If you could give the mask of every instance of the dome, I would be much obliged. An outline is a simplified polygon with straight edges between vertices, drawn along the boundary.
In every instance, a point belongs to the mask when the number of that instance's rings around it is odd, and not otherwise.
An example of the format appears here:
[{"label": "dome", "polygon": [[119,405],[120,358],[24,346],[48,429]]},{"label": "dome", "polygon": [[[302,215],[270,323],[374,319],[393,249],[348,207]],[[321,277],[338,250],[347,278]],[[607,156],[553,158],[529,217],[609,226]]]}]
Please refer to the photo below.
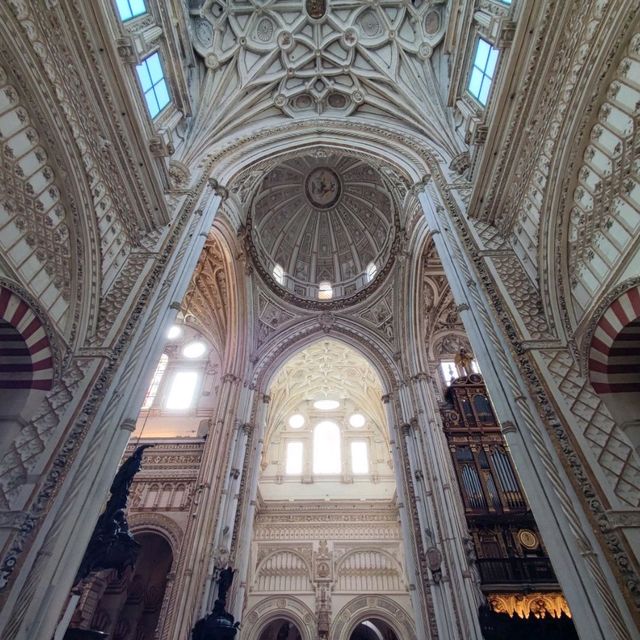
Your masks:
[{"label": "dome", "polygon": [[266,281],[297,298],[324,302],[349,298],[380,279],[389,261],[395,234],[396,207],[381,171],[360,157],[322,151],[287,159],[266,174],[252,202],[248,223],[252,253]]}]

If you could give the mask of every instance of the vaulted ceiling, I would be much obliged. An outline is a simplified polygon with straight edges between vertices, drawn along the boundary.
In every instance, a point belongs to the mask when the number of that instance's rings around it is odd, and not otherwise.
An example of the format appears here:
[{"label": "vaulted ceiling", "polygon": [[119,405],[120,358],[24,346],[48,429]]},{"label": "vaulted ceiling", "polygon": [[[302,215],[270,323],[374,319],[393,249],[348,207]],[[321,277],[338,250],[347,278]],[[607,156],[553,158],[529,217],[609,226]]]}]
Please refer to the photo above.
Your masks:
[{"label": "vaulted ceiling", "polygon": [[186,145],[184,161],[189,162],[197,158],[223,135],[257,121],[275,118],[343,117],[353,115],[367,119],[391,115],[428,139],[431,145],[446,158],[452,158],[462,151],[462,144],[443,105],[444,92],[437,73],[441,60],[438,48],[444,36],[448,19],[446,5],[440,2],[393,0],[365,3],[359,0],[343,0],[328,11],[322,11],[323,2],[307,3],[320,6],[317,11],[300,1],[252,0],[192,0],[189,4],[193,47],[203,61],[197,111],[190,144]]}]

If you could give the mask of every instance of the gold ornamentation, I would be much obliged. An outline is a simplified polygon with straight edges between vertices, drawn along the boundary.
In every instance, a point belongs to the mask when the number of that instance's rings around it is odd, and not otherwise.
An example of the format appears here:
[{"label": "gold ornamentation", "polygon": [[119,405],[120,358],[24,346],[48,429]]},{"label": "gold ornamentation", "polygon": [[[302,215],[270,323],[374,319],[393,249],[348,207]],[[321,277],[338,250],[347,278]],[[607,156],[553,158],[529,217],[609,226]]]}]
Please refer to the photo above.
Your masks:
[{"label": "gold ornamentation", "polygon": [[572,615],[567,602],[561,593],[545,593],[535,592],[528,594],[519,593],[503,594],[490,594],[487,599],[492,610],[497,613],[505,613],[512,617],[517,616],[525,620],[531,617],[540,619],[549,616],[553,618],[559,618],[564,614],[571,619]]},{"label": "gold ornamentation", "polygon": [[528,529],[522,529],[517,533],[518,540],[522,546],[526,549],[531,550],[536,550],[539,546],[539,541],[538,537],[535,532]]}]

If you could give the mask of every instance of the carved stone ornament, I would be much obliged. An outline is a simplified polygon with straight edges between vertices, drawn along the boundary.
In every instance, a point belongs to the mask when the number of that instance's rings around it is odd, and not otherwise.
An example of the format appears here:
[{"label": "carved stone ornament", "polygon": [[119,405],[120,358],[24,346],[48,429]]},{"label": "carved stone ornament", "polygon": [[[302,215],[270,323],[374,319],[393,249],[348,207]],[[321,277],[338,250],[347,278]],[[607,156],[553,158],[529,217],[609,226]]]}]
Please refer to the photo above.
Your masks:
[{"label": "carved stone ornament", "polygon": [[306,10],[308,14],[311,18],[318,19],[322,18],[325,14],[327,9],[327,0],[306,0],[305,5]]}]

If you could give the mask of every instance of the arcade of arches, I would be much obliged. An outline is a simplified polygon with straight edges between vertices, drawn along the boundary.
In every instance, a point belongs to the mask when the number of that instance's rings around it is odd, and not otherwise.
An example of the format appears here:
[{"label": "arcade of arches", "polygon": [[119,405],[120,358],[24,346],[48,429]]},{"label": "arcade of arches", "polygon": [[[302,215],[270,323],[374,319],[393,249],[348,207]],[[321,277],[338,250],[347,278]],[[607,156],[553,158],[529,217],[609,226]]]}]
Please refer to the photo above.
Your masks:
[{"label": "arcade of arches", "polygon": [[[235,640],[499,640],[510,638],[633,640],[640,632],[640,6],[629,0],[39,0],[0,3],[0,636],[7,640],[107,637],[113,640],[183,640],[220,602],[239,624]],[[120,570],[101,564],[85,577],[76,576],[120,463],[140,444],[149,444],[129,490],[127,510],[117,510],[116,547],[137,541],[137,560]]]}]

